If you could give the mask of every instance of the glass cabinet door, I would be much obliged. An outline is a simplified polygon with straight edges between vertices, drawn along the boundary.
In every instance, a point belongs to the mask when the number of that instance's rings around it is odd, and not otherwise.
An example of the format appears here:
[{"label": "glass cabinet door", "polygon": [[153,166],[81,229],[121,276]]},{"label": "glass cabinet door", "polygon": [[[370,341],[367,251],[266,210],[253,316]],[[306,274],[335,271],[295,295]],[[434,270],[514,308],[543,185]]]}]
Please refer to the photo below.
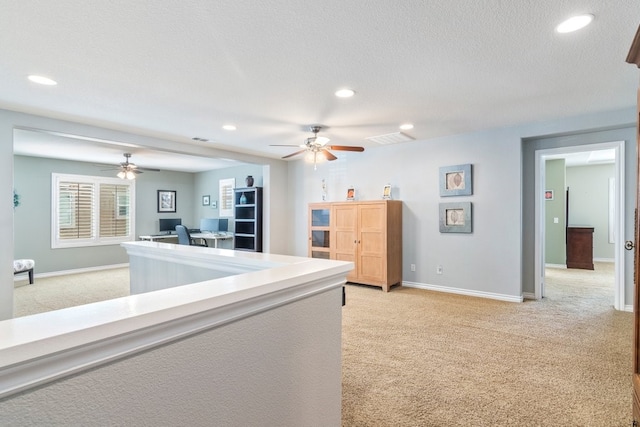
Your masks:
[{"label": "glass cabinet door", "polygon": [[330,214],[331,210],[329,205],[319,205],[315,206],[311,205],[309,209],[309,256],[313,258],[317,258],[330,259]]}]

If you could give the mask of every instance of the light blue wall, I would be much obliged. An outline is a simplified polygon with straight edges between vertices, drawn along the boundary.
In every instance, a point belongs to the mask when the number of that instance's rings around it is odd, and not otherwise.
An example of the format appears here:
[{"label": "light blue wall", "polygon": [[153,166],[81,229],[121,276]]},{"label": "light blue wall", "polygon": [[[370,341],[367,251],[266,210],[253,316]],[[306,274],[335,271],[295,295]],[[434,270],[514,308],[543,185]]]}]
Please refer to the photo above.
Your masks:
[{"label": "light blue wall", "polygon": [[[339,153],[339,160],[319,165],[318,170],[301,161],[289,162],[284,168],[281,161],[270,159],[252,162],[274,168],[269,179],[265,178],[267,227],[281,248],[290,248],[289,254],[307,255],[307,204],[321,200],[321,179],[327,179],[330,200],[343,200],[347,186],[355,185],[360,199],[380,199],[383,185],[392,183],[394,199],[403,200],[403,280],[518,298],[523,292],[534,293],[534,163],[536,149],[625,140],[627,155],[625,161],[627,222],[625,239],[633,239],[633,210],[635,202],[635,108],[605,112],[514,127],[379,147],[360,153]],[[12,132],[15,124],[122,141],[175,150],[175,143],[51,119],[0,110],[0,173],[5,179],[0,181],[0,188],[8,201],[12,198],[13,178]],[[474,233],[466,235],[440,234],[438,227],[438,204],[450,201],[469,201],[473,203]],[[439,197],[439,166],[473,163],[474,195],[467,197]],[[10,317],[12,296],[12,273],[13,243],[9,238],[0,251],[0,273],[6,285],[0,287],[0,318]],[[10,204],[0,205],[0,231],[5,237],[13,234],[13,210]],[[625,300],[630,305],[633,293],[632,262],[627,261]],[[196,187],[194,197],[200,198],[204,190]],[[443,264],[443,275],[436,275],[436,267]],[[418,267],[414,273],[408,267],[413,263]],[[224,153],[224,157],[233,158],[234,153]],[[191,148],[194,154],[205,148]],[[140,225],[141,229],[152,226],[148,223]],[[346,145],[360,141],[344,141]]]},{"label": "light blue wall", "polygon": [[570,189],[569,204],[569,225],[586,225],[594,227],[593,240],[593,257],[597,260],[614,260],[614,244],[609,242],[609,180],[614,178],[615,167],[612,163],[603,165],[597,165],[570,167],[566,168],[567,185]]},{"label": "light blue wall", "polygon": [[[254,187],[264,187],[263,172],[263,167],[260,165],[246,165],[235,167],[215,170],[199,173],[195,175],[194,184],[194,190],[197,198],[200,202],[195,210],[195,214],[193,218],[193,224],[197,226],[201,218],[220,218],[219,210],[220,206],[219,187],[219,180],[224,179],[235,178],[236,188],[247,186],[245,180],[248,175],[254,176]],[[210,206],[203,206],[201,201],[203,195],[209,195],[211,202],[217,202],[217,209]],[[233,246],[231,241],[219,241],[219,248],[233,249]],[[229,218],[229,231],[233,231],[233,218]]]},{"label": "light blue wall", "polygon": [[[14,252],[16,258],[31,258],[35,260],[38,274],[56,271],[60,271],[123,263],[128,263],[128,257],[121,245],[113,245],[73,248],[51,249],[51,173],[58,173],[100,176],[114,176],[115,172],[87,163],[34,157],[14,156],[14,183],[16,190],[20,195],[21,204],[15,209],[14,228]],[[165,172],[146,172],[139,175],[135,182],[136,200],[136,216],[135,229],[136,235],[158,233],[158,217],[173,217],[192,218],[194,214],[194,195],[193,191],[194,173]],[[177,191],[177,214],[157,214],[157,189]]]},{"label": "light blue wall", "polygon": [[[522,232],[523,262],[523,291],[533,293],[535,285],[535,193],[534,189],[535,179],[535,151],[540,150],[584,145],[587,150],[589,144],[593,144],[618,141],[625,141],[625,157],[624,161],[625,177],[625,235],[621,240],[633,240],[634,228],[633,222],[635,205],[636,179],[636,130],[635,126],[636,112],[635,108],[599,113],[533,125],[525,129],[523,133],[523,226]],[[633,251],[624,251],[625,261],[624,281],[625,285],[625,305],[632,305],[633,289]]]},{"label": "light blue wall", "polygon": [[[553,200],[546,200],[544,204],[545,212],[545,263],[551,264],[562,265],[566,265],[566,207],[565,200],[566,196],[565,173],[565,159],[546,160],[545,181],[544,191],[551,190],[554,192]],[[556,217],[558,222],[553,222]]]},{"label": "light blue wall", "polygon": [[[0,204],[0,234],[4,237],[0,246],[0,320],[13,317],[13,277],[12,262],[14,258],[14,217],[19,216],[21,211],[17,210],[14,215],[13,202],[14,173],[13,132],[15,128],[41,130],[113,141],[156,150],[177,151],[190,155],[215,158],[221,157],[247,163],[262,165],[266,193],[265,200],[265,246],[275,253],[287,253],[288,248],[287,239],[270,239],[270,234],[281,236],[288,236],[288,220],[280,212],[288,202],[288,195],[283,190],[274,196],[270,190],[286,188],[288,176],[287,165],[282,160],[223,150],[210,146],[189,143],[190,138],[185,137],[183,142],[175,141],[110,129],[74,122],[0,109],[0,192],[8,202]],[[137,234],[149,234],[157,230],[156,195],[157,189],[171,189],[175,187],[178,192],[178,213],[194,217],[195,207],[201,200],[196,198],[191,177],[191,190],[179,177],[168,175],[161,175],[158,181],[139,190],[137,200],[141,207],[143,219],[137,226]],[[188,211],[182,211],[184,200],[192,200],[192,208]],[[49,210],[50,201],[45,201],[44,206]],[[40,239],[31,244],[40,245]],[[156,215],[152,220],[146,215]],[[98,263],[102,261],[93,259]]]},{"label": "light blue wall", "polygon": [[[329,201],[343,200],[348,186],[355,186],[360,200],[381,199],[383,185],[390,183],[393,187],[393,199],[403,200],[403,279],[410,282],[447,287],[513,298],[534,293],[534,211],[535,149],[625,140],[627,153],[626,163],[627,185],[626,189],[627,233],[633,237],[633,209],[635,202],[635,108],[625,109],[487,131],[378,147],[361,153],[338,153],[339,160],[318,165],[317,170],[302,161],[290,162],[288,192],[296,195],[289,203],[294,240],[292,246],[295,255],[307,255],[307,205],[321,200],[321,180],[327,180]],[[473,234],[441,234],[438,225],[438,204],[452,201],[470,201],[473,205]],[[439,167],[466,163],[473,164],[473,195],[466,197],[439,197]],[[627,261],[625,302],[630,305],[633,287],[631,276],[633,263]],[[437,265],[443,265],[443,275],[436,274]],[[416,264],[416,272],[411,271],[410,264]],[[358,141],[344,141],[355,145]],[[561,135],[550,139],[548,135]]]}]

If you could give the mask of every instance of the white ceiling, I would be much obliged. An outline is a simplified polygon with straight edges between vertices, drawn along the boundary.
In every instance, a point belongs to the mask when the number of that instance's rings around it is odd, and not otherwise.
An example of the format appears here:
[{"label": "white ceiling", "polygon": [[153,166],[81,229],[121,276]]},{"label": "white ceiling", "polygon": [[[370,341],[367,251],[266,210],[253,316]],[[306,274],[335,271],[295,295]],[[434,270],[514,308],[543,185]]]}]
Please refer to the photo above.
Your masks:
[{"label": "white ceiling", "polygon": [[[277,158],[297,150],[292,147],[270,147],[270,144],[301,144],[311,124],[325,125],[332,144],[361,145],[373,150],[377,144],[364,138],[397,132],[399,124],[410,121],[416,127],[405,132],[417,140],[635,106],[638,70],[624,61],[640,19],[638,0],[504,0],[408,1],[211,0],[155,1],[149,0],[96,2],[23,0],[0,0],[0,59],[0,108],[51,116],[191,144],[201,144]],[[583,31],[562,35],[553,32],[556,24],[575,13],[594,13],[595,21]],[[131,150],[138,165],[164,168],[144,150],[113,149],[111,154],[122,161],[122,152]],[[26,80],[28,74],[42,74],[58,81],[58,86],[40,86]],[[333,92],[342,87],[354,88],[356,95],[349,99],[337,99]],[[36,147],[41,156],[46,154],[57,144],[50,143]],[[233,133],[222,129],[222,125],[232,123],[238,127]],[[193,137],[207,138],[209,142],[194,142]]]}]

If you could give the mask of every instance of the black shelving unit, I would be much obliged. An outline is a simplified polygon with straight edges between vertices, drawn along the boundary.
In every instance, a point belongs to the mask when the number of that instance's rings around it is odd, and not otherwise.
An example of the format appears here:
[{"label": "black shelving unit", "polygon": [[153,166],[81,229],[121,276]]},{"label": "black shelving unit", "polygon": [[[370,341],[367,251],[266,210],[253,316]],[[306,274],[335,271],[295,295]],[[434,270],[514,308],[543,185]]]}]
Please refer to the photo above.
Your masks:
[{"label": "black shelving unit", "polygon": [[262,252],[262,187],[234,188],[234,210],[235,214],[234,225],[234,249],[247,251]]}]

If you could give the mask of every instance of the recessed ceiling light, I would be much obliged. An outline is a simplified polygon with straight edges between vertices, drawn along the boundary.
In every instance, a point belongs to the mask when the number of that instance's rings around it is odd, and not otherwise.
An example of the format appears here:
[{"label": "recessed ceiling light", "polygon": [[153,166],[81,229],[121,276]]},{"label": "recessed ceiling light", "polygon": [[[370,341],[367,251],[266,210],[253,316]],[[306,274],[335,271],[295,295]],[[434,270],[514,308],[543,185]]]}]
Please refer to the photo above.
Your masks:
[{"label": "recessed ceiling light", "polygon": [[410,123],[406,123],[401,125],[398,127],[402,130],[409,130],[414,128],[414,125]]},{"label": "recessed ceiling light", "polygon": [[346,98],[354,96],[355,92],[354,90],[350,89],[341,89],[337,91],[336,90],[335,94],[337,97]]},{"label": "recessed ceiling light", "polygon": [[229,125],[223,125],[222,127],[224,130],[233,131],[237,129],[235,125],[227,124]]},{"label": "recessed ceiling light", "polygon": [[29,75],[28,78],[32,82],[44,85],[57,85],[57,82],[49,78],[43,76],[35,75]]},{"label": "recessed ceiling light", "polygon": [[584,14],[582,15],[574,16],[566,20],[561,23],[555,28],[558,33],[567,33],[571,32],[576,31],[590,24],[594,18],[594,15],[590,14]]}]

